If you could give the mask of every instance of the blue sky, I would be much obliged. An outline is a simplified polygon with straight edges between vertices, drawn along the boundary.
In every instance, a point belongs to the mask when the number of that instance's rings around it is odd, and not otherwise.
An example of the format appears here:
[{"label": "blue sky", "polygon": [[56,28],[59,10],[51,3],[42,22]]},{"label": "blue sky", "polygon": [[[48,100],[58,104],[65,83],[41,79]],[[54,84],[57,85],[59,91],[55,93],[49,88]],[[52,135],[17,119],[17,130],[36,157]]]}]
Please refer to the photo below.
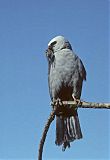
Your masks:
[{"label": "blue sky", "polygon": [[[67,1],[61,0],[57,0],[53,1],[49,0],[15,0],[0,0],[0,160],[5,159],[37,159],[38,147],[44,126],[51,110],[50,103],[50,99],[48,91],[47,70],[47,61],[45,57],[45,50],[47,49],[47,45],[50,40],[57,35],[64,35],[70,42],[73,48],[73,49],[82,60],[87,71],[87,81],[83,84],[82,99],[86,101],[101,102],[110,102],[109,87],[109,63],[108,16],[108,10],[109,0],[71,0]],[[45,144],[43,154],[44,160],[56,160],[60,159],[65,160],[99,160],[97,159],[106,160],[110,159],[110,140],[109,135],[110,131],[109,124],[109,110],[87,109],[78,109],[83,135],[83,139],[75,142],[71,144],[71,148],[62,153],[61,147],[57,147],[54,142],[55,140],[55,120],[52,124],[49,130]]]}]

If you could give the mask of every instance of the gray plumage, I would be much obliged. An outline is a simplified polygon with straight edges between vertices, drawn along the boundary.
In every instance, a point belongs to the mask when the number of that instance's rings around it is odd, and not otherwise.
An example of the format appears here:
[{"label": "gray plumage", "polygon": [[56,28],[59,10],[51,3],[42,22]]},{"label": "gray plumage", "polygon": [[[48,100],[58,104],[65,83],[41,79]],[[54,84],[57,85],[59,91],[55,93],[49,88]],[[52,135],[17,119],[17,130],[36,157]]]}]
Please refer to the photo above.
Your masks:
[{"label": "gray plumage", "polygon": [[[62,36],[57,36],[50,41],[48,45],[48,49],[46,50],[46,54],[48,61],[48,76],[49,88],[50,96],[52,101],[59,99],[57,98],[61,99],[61,101],[65,100],[70,101],[68,100],[73,100],[73,96],[76,99],[80,99],[82,88],[83,79],[84,80],[86,80],[86,72],[83,64],[79,57],[74,53],[70,44],[68,40],[67,40]],[[73,140],[82,138],[82,134],[79,122],[78,114],[76,109],[72,109],[70,114],[66,109],[64,115],[56,116],[56,145],[63,145],[63,150],[65,150],[67,146],[70,147],[70,142],[75,141]]]}]

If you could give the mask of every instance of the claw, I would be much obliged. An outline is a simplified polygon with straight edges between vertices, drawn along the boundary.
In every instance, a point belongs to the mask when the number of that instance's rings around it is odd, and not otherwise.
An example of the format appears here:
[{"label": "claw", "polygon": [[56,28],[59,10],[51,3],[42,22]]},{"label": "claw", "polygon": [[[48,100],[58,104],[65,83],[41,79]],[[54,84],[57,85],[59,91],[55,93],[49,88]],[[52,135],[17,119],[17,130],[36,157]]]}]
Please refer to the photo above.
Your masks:
[{"label": "claw", "polygon": [[77,103],[75,104],[81,105],[81,100],[76,98],[73,93],[72,96],[73,100]]},{"label": "claw", "polygon": [[52,103],[51,101],[51,106],[52,106],[54,110],[55,106],[59,107],[57,106],[62,106],[63,104],[63,103],[60,98],[55,99],[57,100],[53,99]]},{"label": "claw", "polygon": [[62,106],[63,104],[60,98],[59,97],[56,101],[56,105],[58,105]]}]

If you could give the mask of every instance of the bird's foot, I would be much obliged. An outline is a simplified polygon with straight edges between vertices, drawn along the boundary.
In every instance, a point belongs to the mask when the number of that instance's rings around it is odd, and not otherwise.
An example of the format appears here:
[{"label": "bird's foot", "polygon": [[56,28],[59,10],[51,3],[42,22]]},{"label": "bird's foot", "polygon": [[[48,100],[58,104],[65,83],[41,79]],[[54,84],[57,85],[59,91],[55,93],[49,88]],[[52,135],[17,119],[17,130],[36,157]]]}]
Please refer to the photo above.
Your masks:
[{"label": "bird's foot", "polygon": [[77,105],[81,105],[81,100],[76,98],[73,94],[72,97],[74,101]]},{"label": "bird's foot", "polygon": [[53,109],[57,106],[58,108],[58,106],[62,106],[63,104],[63,103],[60,98],[56,98],[58,99],[53,99],[52,103],[51,101],[51,107],[52,105]]},{"label": "bird's foot", "polygon": [[63,103],[60,98],[57,98],[56,103],[56,105],[62,106],[63,104]]}]

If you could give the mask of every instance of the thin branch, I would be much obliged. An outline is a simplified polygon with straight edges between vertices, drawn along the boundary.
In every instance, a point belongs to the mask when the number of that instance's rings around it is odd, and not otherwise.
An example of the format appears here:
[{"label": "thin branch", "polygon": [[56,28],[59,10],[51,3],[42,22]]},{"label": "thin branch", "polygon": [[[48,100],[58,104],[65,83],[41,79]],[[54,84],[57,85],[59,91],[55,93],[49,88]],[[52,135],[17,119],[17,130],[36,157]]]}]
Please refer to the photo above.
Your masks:
[{"label": "thin branch", "polygon": [[40,141],[39,147],[38,160],[42,160],[42,158],[43,148],[46,137],[48,131],[51,123],[54,119],[55,118],[55,114],[56,110],[55,110],[53,111],[52,111],[50,115],[44,128],[44,129],[41,140]]},{"label": "thin branch", "polygon": [[39,147],[38,160],[42,160],[42,156],[44,143],[46,138],[47,133],[49,129],[51,123],[54,119],[57,112],[58,113],[59,108],[58,110],[58,108],[63,106],[64,107],[65,107],[69,104],[71,106],[68,106],[68,109],[70,109],[74,107],[75,108],[89,108],[93,109],[91,108],[100,109],[110,109],[110,103],[102,103],[88,102],[82,101],[78,103],[77,103],[73,101],[63,101],[60,105],[60,103],[56,105],[55,103],[53,107],[55,109],[51,112],[46,124],[44,128],[44,129],[41,140],[40,141]]},{"label": "thin branch", "polygon": [[72,101],[64,101],[62,102],[64,106],[65,105],[70,104],[71,105],[70,108],[72,107],[76,107],[77,106],[79,108],[90,108],[93,109],[91,108],[100,109],[110,109],[110,103],[101,103],[89,102],[81,101],[79,104],[79,106],[76,102]]}]

